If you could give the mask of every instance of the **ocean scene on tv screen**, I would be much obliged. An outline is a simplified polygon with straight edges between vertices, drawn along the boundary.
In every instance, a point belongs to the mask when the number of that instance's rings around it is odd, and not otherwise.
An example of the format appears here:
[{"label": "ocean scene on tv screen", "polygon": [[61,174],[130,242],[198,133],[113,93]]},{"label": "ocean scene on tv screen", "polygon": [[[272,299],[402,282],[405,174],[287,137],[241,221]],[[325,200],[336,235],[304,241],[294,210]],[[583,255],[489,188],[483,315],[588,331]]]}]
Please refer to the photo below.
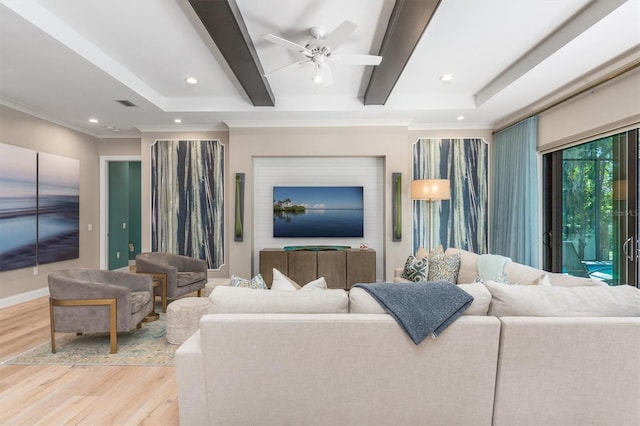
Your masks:
[{"label": "ocean scene on tv screen", "polygon": [[316,187],[306,186],[279,186],[273,188],[273,236],[277,238],[291,237],[295,238],[306,237],[363,237],[363,187],[351,186]]}]

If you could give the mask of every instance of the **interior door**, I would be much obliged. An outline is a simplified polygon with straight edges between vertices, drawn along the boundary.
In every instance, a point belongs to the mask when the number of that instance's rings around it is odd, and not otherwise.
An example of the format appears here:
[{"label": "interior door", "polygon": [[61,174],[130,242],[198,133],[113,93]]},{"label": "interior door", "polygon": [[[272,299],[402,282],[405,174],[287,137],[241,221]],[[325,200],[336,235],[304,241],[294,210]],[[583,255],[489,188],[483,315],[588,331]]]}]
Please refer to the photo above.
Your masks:
[{"label": "interior door", "polygon": [[129,229],[129,193],[128,189],[129,183],[129,171],[128,162],[112,161],[108,163],[108,255],[108,269],[111,270],[127,267],[129,259],[128,251]]}]

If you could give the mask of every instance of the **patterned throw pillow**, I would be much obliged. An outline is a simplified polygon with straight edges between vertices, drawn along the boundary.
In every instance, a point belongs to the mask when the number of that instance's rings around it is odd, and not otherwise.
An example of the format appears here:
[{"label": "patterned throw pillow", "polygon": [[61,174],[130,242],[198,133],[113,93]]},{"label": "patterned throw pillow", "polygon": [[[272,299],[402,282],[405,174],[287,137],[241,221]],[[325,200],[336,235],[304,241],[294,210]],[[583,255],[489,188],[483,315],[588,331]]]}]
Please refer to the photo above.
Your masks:
[{"label": "patterned throw pillow", "polygon": [[407,258],[402,275],[402,278],[415,282],[426,281],[428,277],[429,271],[429,261],[428,257],[421,259],[416,258],[416,257],[412,255]]},{"label": "patterned throw pillow", "polygon": [[443,281],[455,284],[458,282],[457,281],[461,258],[460,253],[456,253],[448,256],[445,255],[442,246],[437,247],[439,248],[433,250],[428,257],[429,261],[428,281]]},{"label": "patterned throw pillow", "polygon": [[242,287],[254,289],[267,290],[268,288],[261,274],[258,274],[250,280],[239,277],[235,275],[231,275],[230,282],[230,286],[235,287]]}]

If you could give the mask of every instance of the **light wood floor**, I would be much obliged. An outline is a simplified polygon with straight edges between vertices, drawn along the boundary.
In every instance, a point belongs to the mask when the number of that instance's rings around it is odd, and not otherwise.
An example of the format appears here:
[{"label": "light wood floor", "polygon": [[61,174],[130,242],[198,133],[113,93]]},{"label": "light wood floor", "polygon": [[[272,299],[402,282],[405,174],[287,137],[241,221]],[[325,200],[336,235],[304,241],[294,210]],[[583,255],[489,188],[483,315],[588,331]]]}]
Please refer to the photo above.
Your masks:
[{"label": "light wood floor", "polygon": [[[179,424],[175,367],[92,366],[0,365],[0,425],[175,425]],[[0,363],[41,343],[50,341],[48,299],[44,297],[0,310]]]}]

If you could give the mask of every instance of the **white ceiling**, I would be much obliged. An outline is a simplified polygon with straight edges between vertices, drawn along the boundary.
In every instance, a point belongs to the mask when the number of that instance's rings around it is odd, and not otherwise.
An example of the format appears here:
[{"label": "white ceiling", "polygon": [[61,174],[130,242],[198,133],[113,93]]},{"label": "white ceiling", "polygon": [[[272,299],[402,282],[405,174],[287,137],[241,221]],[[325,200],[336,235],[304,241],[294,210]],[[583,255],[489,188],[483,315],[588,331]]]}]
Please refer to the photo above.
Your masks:
[{"label": "white ceiling", "polygon": [[[326,87],[312,83],[313,67],[295,67],[267,77],[275,99],[275,107],[254,107],[186,0],[0,0],[0,103],[99,137],[140,136],[140,131],[201,130],[240,125],[318,125],[403,124],[413,128],[493,128],[512,114],[569,85],[586,81],[584,75],[604,65],[638,60],[640,49],[640,0],[442,0],[384,106],[365,106],[362,99],[373,67],[332,64],[334,85]],[[261,38],[268,32],[304,45],[310,38],[308,28],[321,25],[330,31],[348,18],[359,26],[350,39],[336,50],[341,53],[378,54],[395,0],[235,0],[265,73],[304,57]],[[113,101],[123,99],[138,105],[129,109]],[[198,78],[198,85],[188,86],[184,80],[188,75]],[[446,84],[438,78],[447,72],[455,78]],[[88,122],[92,116],[100,121],[95,125]]]}]

